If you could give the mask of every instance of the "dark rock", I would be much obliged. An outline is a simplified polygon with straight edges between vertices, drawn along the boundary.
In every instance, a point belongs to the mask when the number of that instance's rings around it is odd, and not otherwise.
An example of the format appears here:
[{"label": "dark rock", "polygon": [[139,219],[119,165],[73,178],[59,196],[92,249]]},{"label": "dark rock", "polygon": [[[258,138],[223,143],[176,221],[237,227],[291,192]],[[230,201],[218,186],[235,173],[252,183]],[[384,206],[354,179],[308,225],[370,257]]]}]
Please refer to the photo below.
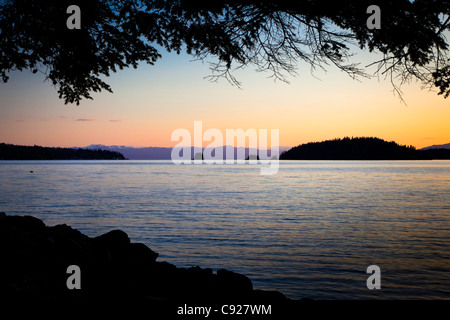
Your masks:
[{"label": "dark rock", "polygon": [[88,244],[91,240],[90,238],[83,234],[79,231],[70,227],[64,224],[46,228],[49,236],[49,240],[55,242],[53,241],[58,241],[63,242],[68,245],[72,244],[79,247],[82,247]]},{"label": "dark rock", "polygon": [[14,229],[19,229],[23,231],[30,232],[34,232],[43,231],[45,228],[45,224],[41,220],[31,216],[4,216],[4,217],[1,221],[3,225],[9,228]]},{"label": "dark rock", "polygon": [[223,269],[217,271],[218,284],[224,292],[230,293],[235,291],[239,296],[247,295],[252,292],[253,286],[251,280],[247,277],[243,275],[230,271]]},{"label": "dark rock", "polygon": [[286,298],[281,292],[273,290],[254,290],[253,293],[254,298],[262,303],[267,303],[267,302],[271,303],[278,302],[282,302],[286,300]]},{"label": "dark rock", "polygon": [[129,247],[130,255],[134,258],[136,262],[144,262],[151,263],[155,262],[159,254],[153,251],[145,245],[141,243],[131,243]]},{"label": "dark rock", "polygon": [[[180,302],[195,301],[215,303],[239,298],[259,302],[281,301],[286,298],[280,293],[254,290],[250,279],[246,276],[222,269],[215,274],[211,269],[203,269],[199,267],[179,268],[169,263],[156,261],[158,254],[142,243],[131,243],[127,234],[120,230],[114,230],[95,238],[91,238],[64,224],[48,227],[39,219],[29,216],[9,216],[0,212],[0,245],[2,261],[0,265],[0,299],[61,302],[88,301],[94,302],[103,301],[139,301],[147,303],[158,303],[162,301]],[[78,265],[81,270],[81,290],[69,290],[66,285],[66,281],[69,276],[66,272],[68,265]]]},{"label": "dark rock", "polygon": [[130,244],[130,240],[127,234],[124,232],[120,230],[113,230],[106,233],[95,238],[94,239],[98,242],[105,245],[112,246],[122,246]]}]

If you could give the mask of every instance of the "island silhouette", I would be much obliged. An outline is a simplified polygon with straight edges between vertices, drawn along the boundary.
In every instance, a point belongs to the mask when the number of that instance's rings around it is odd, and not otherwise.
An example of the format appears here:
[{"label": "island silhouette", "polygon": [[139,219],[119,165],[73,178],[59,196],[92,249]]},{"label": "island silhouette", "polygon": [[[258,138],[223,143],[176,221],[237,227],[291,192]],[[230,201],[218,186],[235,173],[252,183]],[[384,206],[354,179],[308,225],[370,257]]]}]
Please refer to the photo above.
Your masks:
[{"label": "island silhouette", "polygon": [[244,160],[257,160],[259,161],[260,159],[258,155],[252,155],[254,154],[250,155]]},{"label": "island silhouette", "polygon": [[400,145],[393,141],[389,142],[379,138],[373,137],[347,137],[340,139],[340,138],[318,142],[311,142],[294,147],[280,155],[280,160],[421,160],[444,159],[450,159],[450,150],[446,149],[436,149],[418,150],[413,146]]}]

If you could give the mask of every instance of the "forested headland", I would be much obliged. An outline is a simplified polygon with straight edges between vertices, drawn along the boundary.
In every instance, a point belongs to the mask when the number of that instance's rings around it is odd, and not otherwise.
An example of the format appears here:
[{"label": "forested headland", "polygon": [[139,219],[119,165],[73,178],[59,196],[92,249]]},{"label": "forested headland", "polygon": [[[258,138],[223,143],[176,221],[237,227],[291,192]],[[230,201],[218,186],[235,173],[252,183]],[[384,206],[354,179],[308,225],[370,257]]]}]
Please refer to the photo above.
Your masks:
[{"label": "forested headland", "polygon": [[79,148],[44,147],[35,145],[33,146],[25,146],[1,143],[0,144],[0,160],[124,160],[126,159],[121,153],[117,152],[102,150],[91,150]]}]

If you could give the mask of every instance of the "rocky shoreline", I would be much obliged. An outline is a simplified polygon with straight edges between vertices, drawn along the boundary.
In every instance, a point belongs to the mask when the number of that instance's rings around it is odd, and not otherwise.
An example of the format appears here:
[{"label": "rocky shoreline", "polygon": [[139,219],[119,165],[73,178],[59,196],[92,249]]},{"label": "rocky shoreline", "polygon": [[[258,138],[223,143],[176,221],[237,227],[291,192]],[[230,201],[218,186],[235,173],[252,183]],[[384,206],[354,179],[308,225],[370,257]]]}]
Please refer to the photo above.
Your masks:
[{"label": "rocky shoreline", "polygon": [[[243,275],[227,270],[218,270],[215,274],[211,269],[193,268],[179,268],[169,263],[157,261],[158,254],[143,244],[131,242],[127,234],[120,230],[113,230],[97,237],[91,238],[65,224],[47,227],[43,221],[32,216],[13,216],[0,212],[0,301],[3,309],[13,310],[14,314],[25,314],[29,316],[58,314],[58,318],[75,315],[104,318],[108,315],[116,316],[121,313],[128,319],[140,318],[159,319],[260,319],[299,319],[301,315],[310,314],[335,317],[339,314],[347,316],[353,311],[359,318],[361,309],[372,310],[377,317],[384,315],[386,310],[395,311],[403,315],[408,309],[411,315],[423,308],[423,304],[383,303],[372,301],[318,301],[308,299],[292,300],[277,291],[255,290],[250,279]],[[240,311],[245,310],[246,305],[270,307],[270,314],[221,314],[222,306],[229,313],[234,307],[244,306]],[[72,274],[67,271],[72,264],[80,267],[80,289],[69,289],[67,283]],[[196,308],[209,308],[210,314],[188,314]],[[433,304],[432,309],[447,308],[447,304]]]},{"label": "rocky shoreline", "polygon": [[[290,301],[283,294],[277,291],[254,290],[250,278],[228,270],[219,270],[215,273],[210,269],[203,269],[199,267],[179,268],[169,263],[157,261],[158,254],[143,244],[131,242],[127,234],[120,230],[114,230],[100,236],[91,238],[65,224],[53,226],[46,226],[43,221],[32,216],[14,216],[0,213],[0,244],[2,259],[0,266],[0,291],[3,299],[28,299],[45,302],[97,301],[102,300],[139,301],[143,303],[175,302],[192,303],[198,302],[211,304],[235,301],[244,301],[248,303],[279,303]],[[80,267],[80,289],[68,289],[67,280],[72,275],[66,271],[71,264]]]}]

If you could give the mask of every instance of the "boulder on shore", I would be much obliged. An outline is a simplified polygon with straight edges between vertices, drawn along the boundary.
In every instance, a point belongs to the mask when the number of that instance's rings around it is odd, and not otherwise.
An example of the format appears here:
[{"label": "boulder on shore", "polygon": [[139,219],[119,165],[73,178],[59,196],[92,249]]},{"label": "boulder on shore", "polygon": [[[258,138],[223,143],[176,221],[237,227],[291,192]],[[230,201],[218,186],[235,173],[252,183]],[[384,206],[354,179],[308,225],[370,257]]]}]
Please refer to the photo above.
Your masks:
[{"label": "boulder on shore", "polygon": [[[227,270],[220,270],[215,273],[210,269],[203,269],[199,267],[179,268],[166,262],[157,262],[158,254],[143,244],[131,242],[127,234],[120,230],[114,230],[100,236],[91,238],[65,224],[48,227],[40,220],[31,216],[11,216],[0,212],[0,248],[1,252],[0,275],[0,299],[30,299],[43,302],[115,300],[150,301],[174,301],[212,303],[218,303],[224,301],[244,300],[249,303],[253,301],[261,303],[267,301],[274,302],[287,300],[281,292],[254,290],[250,278]],[[81,289],[69,289],[66,283],[71,274],[66,271],[70,265],[77,265],[81,271]]]}]

